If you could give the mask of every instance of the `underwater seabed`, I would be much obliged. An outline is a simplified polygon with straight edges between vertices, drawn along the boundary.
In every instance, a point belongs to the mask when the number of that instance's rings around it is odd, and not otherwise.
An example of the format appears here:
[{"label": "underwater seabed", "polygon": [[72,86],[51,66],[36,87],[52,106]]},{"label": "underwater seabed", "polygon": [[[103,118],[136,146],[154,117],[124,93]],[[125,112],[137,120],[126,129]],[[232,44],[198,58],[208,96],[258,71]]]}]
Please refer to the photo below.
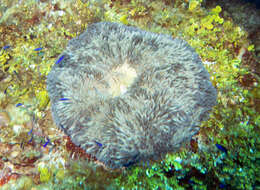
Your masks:
[{"label": "underwater seabed", "polygon": [[[106,0],[92,1],[51,0],[1,0],[0,9],[0,163],[0,189],[22,189],[26,190],[49,189],[181,189],[259,189],[260,183],[260,173],[259,169],[260,161],[259,143],[260,109],[260,89],[259,85],[260,67],[259,61],[260,43],[259,33],[260,19],[259,13],[253,5],[231,1],[226,2],[195,0],[160,1],[124,0],[120,1]],[[68,41],[86,30],[88,24],[102,21],[119,22],[124,24],[138,27],[151,32],[168,34],[186,40],[198,53],[211,76],[211,81],[218,91],[218,103],[211,112],[210,118],[202,124],[199,133],[194,136],[189,143],[183,145],[179,151],[167,155],[162,160],[136,164],[116,170],[109,170],[94,158],[72,143],[71,139],[56,127],[51,115],[49,98],[46,89],[46,77],[59,55],[65,48]]]}]

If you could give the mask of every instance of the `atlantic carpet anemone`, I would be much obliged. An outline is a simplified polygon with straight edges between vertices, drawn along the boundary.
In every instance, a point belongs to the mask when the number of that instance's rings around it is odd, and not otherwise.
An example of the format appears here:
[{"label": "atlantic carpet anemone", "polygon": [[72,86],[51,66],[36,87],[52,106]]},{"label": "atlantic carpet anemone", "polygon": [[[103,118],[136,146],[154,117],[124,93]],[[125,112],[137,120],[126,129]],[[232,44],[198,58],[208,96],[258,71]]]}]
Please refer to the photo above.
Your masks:
[{"label": "atlantic carpet anemone", "polygon": [[114,169],[130,165],[141,161],[156,160],[162,158],[166,153],[176,151],[182,143],[190,140],[193,135],[199,131],[199,127],[202,121],[207,119],[210,110],[216,103],[217,92],[210,82],[209,74],[204,67],[197,53],[184,40],[174,39],[167,35],[157,34],[126,26],[118,23],[102,22],[89,25],[86,31],[77,37],[69,41],[68,46],[60,56],[47,77],[47,87],[52,105],[52,113],[55,123],[71,138],[72,142],[79,146],[109,168]]}]

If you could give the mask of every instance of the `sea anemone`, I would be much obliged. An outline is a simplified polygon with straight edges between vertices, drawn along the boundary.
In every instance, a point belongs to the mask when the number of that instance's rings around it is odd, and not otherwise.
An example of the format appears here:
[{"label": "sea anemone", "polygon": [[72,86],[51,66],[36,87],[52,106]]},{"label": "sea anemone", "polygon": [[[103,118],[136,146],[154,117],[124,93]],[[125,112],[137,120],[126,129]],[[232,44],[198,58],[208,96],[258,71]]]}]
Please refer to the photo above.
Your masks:
[{"label": "sea anemone", "polygon": [[60,56],[47,77],[47,88],[52,104],[52,113],[55,123],[71,138],[72,142],[79,146],[109,168],[114,169],[128,166],[141,161],[157,160],[163,157],[166,153],[178,150],[182,143],[190,140],[192,136],[198,132],[201,122],[207,119],[210,110],[216,103],[217,92],[210,82],[210,77],[196,52],[184,40],[172,38],[168,35],[152,33],[117,23],[101,22],[89,25],[86,31],[77,37],[69,41],[67,47]]}]

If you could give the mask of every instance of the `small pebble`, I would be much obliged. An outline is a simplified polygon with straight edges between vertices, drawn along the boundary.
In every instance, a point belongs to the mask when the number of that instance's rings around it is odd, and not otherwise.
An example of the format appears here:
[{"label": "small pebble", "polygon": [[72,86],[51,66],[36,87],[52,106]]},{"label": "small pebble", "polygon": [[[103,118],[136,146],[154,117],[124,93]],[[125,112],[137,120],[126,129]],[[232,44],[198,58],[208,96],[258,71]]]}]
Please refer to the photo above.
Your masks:
[{"label": "small pebble", "polygon": [[20,125],[14,125],[13,127],[13,131],[17,134],[19,134],[20,133],[22,128],[24,128],[24,126]]},{"label": "small pebble", "polygon": [[7,113],[5,112],[0,112],[0,126],[8,126],[9,122],[10,124],[10,119]]},{"label": "small pebble", "polygon": [[13,153],[12,151],[10,155],[12,159],[13,158],[14,158],[18,156],[20,152],[18,151],[13,151]]}]

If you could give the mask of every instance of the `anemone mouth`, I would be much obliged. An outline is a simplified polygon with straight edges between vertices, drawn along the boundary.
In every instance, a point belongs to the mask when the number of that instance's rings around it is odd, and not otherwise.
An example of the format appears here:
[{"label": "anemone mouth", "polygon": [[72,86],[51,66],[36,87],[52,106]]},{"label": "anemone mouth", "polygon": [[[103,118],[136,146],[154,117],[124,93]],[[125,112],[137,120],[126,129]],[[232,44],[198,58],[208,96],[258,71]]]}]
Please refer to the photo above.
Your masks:
[{"label": "anemone mouth", "polygon": [[95,92],[97,96],[107,97],[114,98],[121,95],[125,94],[130,88],[131,86],[137,78],[137,73],[135,69],[129,65],[127,60],[123,64],[115,66],[115,67],[107,69],[105,73],[101,76],[97,77],[89,77],[87,73],[86,76],[83,82],[85,83],[84,88],[85,88],[89,91],[93,91]]},{"label": "anemone mouth", "polygon": [[124,167],[140,161],[152,160],[163,157],[166,153],[178,150],[183,142],[190,140],[192,136],[198,132],[201,121],[206,120],[211,109],[216,103],[217,92],[210,82],[209,75],[195,51],[185,41],[178,39],[173,39],[169,36],[157,34],[116,23],[103,22],[89,25],[86,31],[74,39],[70,40],[67,47],[51,70],[47,77],[47,88],[51,101],[52,114],[54,121],[71,139],[73,143],[81,147],[88,154],[92,155],[110,169],[115,169]]},{"label": "anemone mouth", "polygon": [[114,97],[124,94],[133,83],[134,81],[137,77],[137,73],[135,69],[131,67],[130,66],[126,61],[124,64],[113,69],[109,73],[105,78],[107,79],[109,86],[109,87],[108,91],[111,96]]}]

